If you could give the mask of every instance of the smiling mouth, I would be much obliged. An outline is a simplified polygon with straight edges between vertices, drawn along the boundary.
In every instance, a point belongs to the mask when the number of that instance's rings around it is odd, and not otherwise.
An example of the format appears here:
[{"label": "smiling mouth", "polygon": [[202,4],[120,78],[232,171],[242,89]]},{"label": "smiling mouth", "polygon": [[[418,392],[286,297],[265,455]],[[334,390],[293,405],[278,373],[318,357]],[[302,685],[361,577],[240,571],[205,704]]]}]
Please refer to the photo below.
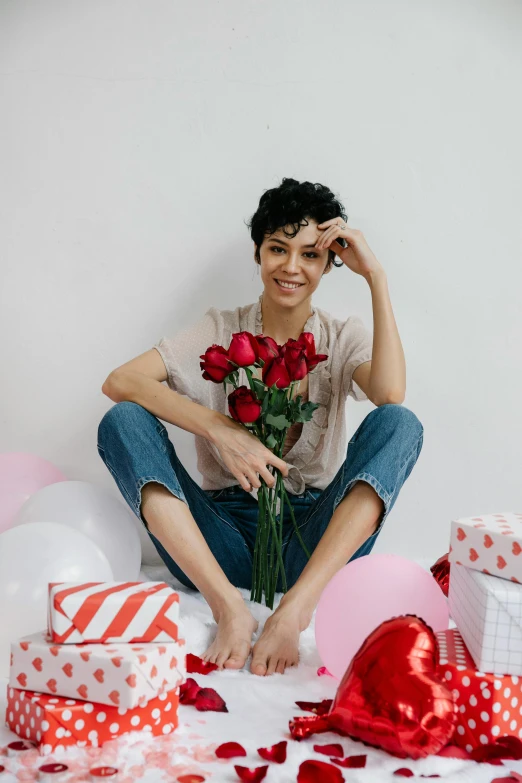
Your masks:
[{"label": "smiling mouth", "polygon": [[303,283],[290,283],[285,281],[281,281],[277,279],[274,279],[278,286],[285,289],[286,290],[295,290],[305,284]]}]

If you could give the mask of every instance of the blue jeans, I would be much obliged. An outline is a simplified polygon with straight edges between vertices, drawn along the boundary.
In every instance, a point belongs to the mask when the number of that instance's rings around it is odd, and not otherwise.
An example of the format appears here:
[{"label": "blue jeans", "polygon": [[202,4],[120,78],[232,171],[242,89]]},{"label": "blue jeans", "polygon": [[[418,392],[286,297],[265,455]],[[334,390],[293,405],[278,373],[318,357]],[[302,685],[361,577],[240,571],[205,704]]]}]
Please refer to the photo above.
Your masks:
[{"label": "blue jeans", "polygon": [[[257,501],[238,484],[220,490],[203,490],[186,471],[179,459],[165,427],[154,415],[135,402],[124,401],[114,405],[103,417],[98,427],[98,451],[131,509],[143,523],[158,552],[171,573],[184,585],[196,589],[159,541],[149,530],[141,511],[141,490],[147,482],[157,482],[165,486],[173,495],[187,504],[210,549],[229,580],[235,586],[250,589],[258,509]],[[423,426],[412,411],[398,404],[386,404],[375,408],[366,416],[349,441],[346,458],[332,481],[324,490],[308,486],[301,495],[289,494],[300,533],[310,553],[315,549],[327,527],[335,509],[358,480],[371,485],[385,505],[376,529],[350,559],[369,554],[383,525],[420,453],[423,441]],[[307,562],[307,558],[294,532],[287,508],[285,515],[285,530],[283,538],[283,555],[288,588],[295,583]]]}]

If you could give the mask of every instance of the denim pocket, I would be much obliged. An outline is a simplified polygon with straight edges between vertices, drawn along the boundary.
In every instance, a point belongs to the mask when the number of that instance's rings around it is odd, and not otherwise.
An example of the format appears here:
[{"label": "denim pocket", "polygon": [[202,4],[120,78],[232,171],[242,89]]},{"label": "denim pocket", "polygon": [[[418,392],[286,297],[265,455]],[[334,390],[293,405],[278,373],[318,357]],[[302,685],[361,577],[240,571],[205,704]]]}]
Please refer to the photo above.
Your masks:
[{"label": "denim pocket", "polygon": [[236,494],[238,490],[243,489],[238,485],[231,485],[233,486],[220,489],[212,490],[205,490],[206,493],[212,500],[223,499],[226,497],[232,497]]},{"label": "denim pocket", "polygon": [[307,488],[305,491],[305,498],[310,501],[314,501],[318,499],[324,491],[316,488]]}]

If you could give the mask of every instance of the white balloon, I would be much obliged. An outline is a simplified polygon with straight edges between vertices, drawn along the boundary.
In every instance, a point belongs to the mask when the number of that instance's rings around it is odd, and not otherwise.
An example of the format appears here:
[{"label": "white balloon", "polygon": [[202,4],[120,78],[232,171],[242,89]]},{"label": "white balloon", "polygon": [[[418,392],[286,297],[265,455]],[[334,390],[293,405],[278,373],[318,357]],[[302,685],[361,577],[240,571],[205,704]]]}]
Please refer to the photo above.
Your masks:
[{"label": "white balloon", "polygon": [[47,624],[48,583],[52,582],[115,581],[108,559],[98,546],[82,533],[63,525],[48,523],[29,524],[11,528],[0,534],[0,676],[8,676],[10,643],[25,635],[45,629]]},{"label": "white balloon", "polygon": [[47,486],[38,491],[25,502],[15,518],[14,526],[30,523],[57,523],[76,530],[88,536],[105,554],[111,566],[116,581],[137,581],[141,563],[141,548],[139,536],[132,518],[132,513],[123,502],[114,497],[106,489],[90,483],[81,481],[64,481]]}]

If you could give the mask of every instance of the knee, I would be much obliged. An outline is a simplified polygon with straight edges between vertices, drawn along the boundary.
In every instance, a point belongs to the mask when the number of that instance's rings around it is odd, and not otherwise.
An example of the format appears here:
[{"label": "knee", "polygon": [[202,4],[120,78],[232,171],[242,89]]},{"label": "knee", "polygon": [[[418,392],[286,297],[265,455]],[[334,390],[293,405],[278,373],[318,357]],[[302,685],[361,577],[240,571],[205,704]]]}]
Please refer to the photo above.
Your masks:
[{"label": "knee", "polygon": [[144,419],[153,416],[140,405],[130,401],[122,401],[112,406],[105,414],[101,420],[98,429],[98,445],[102,447],[104,442],[109,437],[140,425],[143,426]]},{"label": "knee", "polygon": [[385,418],[387,423],[400,432],[401,436],[408,436],[415,440],[420,439],[423,435],[424,429],[422,424],[414,412],[401,404],[390,403],[379,406],[372,411],[370,415],[375,415]]}]

